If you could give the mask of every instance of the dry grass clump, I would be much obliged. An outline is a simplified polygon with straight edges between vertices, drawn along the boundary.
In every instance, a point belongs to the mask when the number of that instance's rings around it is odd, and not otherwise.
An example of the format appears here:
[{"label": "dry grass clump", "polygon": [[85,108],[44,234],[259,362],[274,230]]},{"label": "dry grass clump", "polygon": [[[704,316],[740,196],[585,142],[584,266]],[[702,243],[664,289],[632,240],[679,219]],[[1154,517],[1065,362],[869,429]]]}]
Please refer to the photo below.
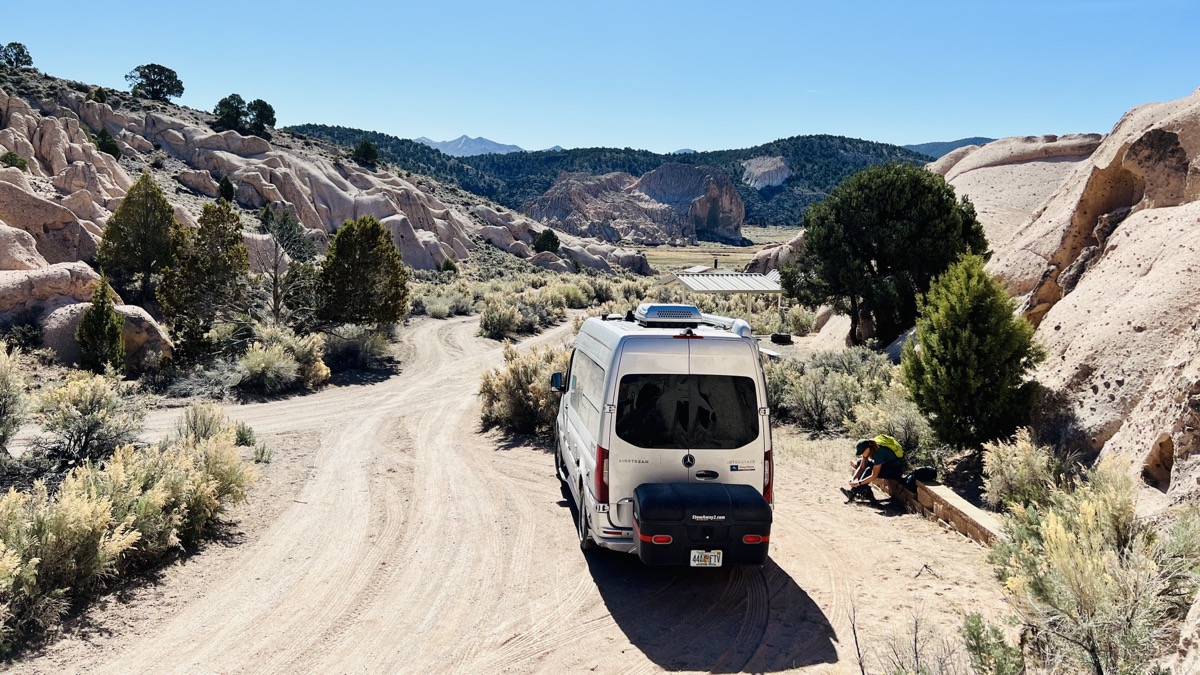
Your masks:
[{"label": "dry grass clump", "polygon": [[[72,600],[139,566],[157,561],[168,552],[194,543],[210,528],[214,518],[230,504],[243,500],[255,474],[240,457],[230,424],[203,440],[188,434],[141,449],[125,444],[101,465],[88,462],[70,472],[55,493],[39,480],[30,492],[11,490],[0,498],[0,652],[6,653],[22,640],[55,624]],[[207,416],[196,414],[191,422],[209,433]]]},{"label": "dry grass clump", "polygon": [[532,434],[546,431],[552,427],[557,414],[560,394],[550,389],[550,377],[553,372],[566,372],[571,350],[566,346],[555,346],[523,352],[510,345],[504,347],[504,366],[483,373],[480,389],[482,404],[481,418],[485,427],[497,426],[508,432]]}]

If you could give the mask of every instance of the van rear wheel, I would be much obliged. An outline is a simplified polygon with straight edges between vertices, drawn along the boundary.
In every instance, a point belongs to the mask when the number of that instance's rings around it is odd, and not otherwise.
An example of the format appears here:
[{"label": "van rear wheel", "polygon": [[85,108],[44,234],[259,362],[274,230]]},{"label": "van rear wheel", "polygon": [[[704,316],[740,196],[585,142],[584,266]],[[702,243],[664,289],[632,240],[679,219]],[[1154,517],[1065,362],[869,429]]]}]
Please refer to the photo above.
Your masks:
[{"label": "van rear wheel", "polygon": [[590,525],[583,497],[584,494],[582,484],[579,490],[580,499],[578,507],[577,530],[580,549],[586,551],[595,548],[595,544],[591,536]]}]

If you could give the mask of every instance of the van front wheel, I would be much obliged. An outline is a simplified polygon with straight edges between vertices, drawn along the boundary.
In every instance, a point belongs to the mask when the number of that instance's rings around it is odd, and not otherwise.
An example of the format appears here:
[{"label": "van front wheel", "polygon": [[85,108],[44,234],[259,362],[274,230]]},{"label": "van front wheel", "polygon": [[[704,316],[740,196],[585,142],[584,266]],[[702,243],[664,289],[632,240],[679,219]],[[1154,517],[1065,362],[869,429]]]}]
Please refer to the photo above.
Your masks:
[{"label": "van front wheel", "polygon": [[581,550],[586,551],[594,548],[595,544],[591,536],[589,521],[583,497],[583,489],[581,485],[579,491],[580,497],[578,509],[577,531],[579,539],[579,545]]}]

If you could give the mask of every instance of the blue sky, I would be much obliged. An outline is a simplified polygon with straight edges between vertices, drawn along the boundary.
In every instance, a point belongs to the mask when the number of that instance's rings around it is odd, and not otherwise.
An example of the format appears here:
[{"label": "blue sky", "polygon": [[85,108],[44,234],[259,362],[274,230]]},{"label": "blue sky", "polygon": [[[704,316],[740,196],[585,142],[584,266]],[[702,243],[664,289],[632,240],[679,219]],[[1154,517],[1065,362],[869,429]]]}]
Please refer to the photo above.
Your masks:
[{"label": "blue sky", "polygon": [[0,41],[26,43],[39,69],[60,77],[125,89],[123,75],[139,64],[156,62],[177,70],[187,89],[180,103],[207,110],[231,91],[273,103],[281,125],[314,121],[442,140],[466,134],[537,149],[554,145],[639,147],[659,151],[744,147],[796,134],[829,133],[902,144],[964,137],[1108,131],[1124,111],[1141,103],[1183,97],[1200,86],[1195,30],[1200,24],[1200,2],[1181,0],[886,2],[654,2],[383,2],[136,3],[111,12],[107,5],[61,0],[48,7],[42,3],[1,0]]}]

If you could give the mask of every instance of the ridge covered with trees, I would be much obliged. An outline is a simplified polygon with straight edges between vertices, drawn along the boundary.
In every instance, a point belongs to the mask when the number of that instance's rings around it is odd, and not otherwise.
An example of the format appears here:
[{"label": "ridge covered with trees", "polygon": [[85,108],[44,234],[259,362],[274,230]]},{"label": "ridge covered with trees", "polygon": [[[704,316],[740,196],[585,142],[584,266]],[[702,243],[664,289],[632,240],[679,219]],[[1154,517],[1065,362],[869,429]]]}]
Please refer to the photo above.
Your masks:
[{"label": "ridge covered with trees", "polygon": [[[377,132],[328,125],[306,124],[286,128],[292,132],[349,147],[368,139],[379,149],[380,159],[406,170],[431,176],[518,210],[546,192],[562,172],[583,172],[596,175],[619,171],[637,176],[672,162],[716,167],[732,179],[746,207],[747,225],[798,225],[807,206],[821,199],[844,179],[865,167],[893,161],[921,165],[931,158],[898,146],[831,135],[794,136],[749,148],[680,154],[663,154],[629,148],[589,148],[489,154],[455,158],[420,143]],[[781,185],[756,189],[742,182],[742,161],[762,157],[783,157],[792,175]]]}]

